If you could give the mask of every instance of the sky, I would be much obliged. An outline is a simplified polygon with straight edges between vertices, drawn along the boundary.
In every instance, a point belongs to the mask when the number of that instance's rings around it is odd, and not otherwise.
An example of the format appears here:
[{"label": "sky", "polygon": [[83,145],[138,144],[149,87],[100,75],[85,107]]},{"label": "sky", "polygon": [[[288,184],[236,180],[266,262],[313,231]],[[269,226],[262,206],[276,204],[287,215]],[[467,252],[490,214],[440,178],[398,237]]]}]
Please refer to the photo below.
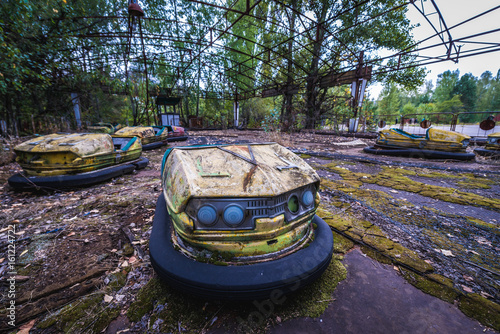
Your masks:
[{"label": "sky", "polygon": [[[500,7],[500,0],[435,0],[446,24],[450,30],[451,35],[454,40],[483,32],[500,29]],[[437,76],[447,70],[454,71],[458,69],[461,75],[468,73],[478,77],[488,69],[494,76],[500,68],[500,51],[485,54],[459,58],[458,63],[446,61],[426,66],[427,72],[426,81],[431,79],[435,88]],[[416,10],[414,6],[410,5],[407,15],[412,24],[421,24],[412,31],[415,41],[421,41],[435,34],[431,26],[422,15]],[[470,37],[456,44],[462,46],[460,53],[465,54],[472,48],[487,46],[486,42],[500,44],[500,30],[493,33],[476,37]],[[431,0],[423,2],[425,11],[432,22],[439,29],[438,15],[435,13]],[[426,56],[442,56],[446,51],[444,45],[424,51]],[[370,94],[371,99],[378,97],[382,88],[380,84],[370,85],[367,90]],[[466,20],[493,8],[497,9],[485,15],[455,27],[454,26]],[[435,37],[421,44],[419,48],[437,44],[441,41]],[[421,8],[422,2],[417,0],[415,4]]]}]

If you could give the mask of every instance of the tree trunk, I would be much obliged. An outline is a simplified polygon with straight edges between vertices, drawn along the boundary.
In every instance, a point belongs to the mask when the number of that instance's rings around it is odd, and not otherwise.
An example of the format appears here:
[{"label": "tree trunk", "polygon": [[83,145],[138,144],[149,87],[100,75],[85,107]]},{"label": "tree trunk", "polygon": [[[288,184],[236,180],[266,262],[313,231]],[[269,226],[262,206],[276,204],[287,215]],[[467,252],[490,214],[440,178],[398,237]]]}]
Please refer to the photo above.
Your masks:
[{"label": "tree trunk", "polygon": [[[319,89],[317,86],[318,81],[319,65],[320,56],[322,49],[322,44],[324,36],[324,30],[318,24],[317,37],[313,45],[313,50],[306,87],[306,129],[314,129],[316,124],[316,119],[319,115],[319,109],[321,105],[321,99],[318,99]],[[328,7],[324,2],[318,17],[318,22],[322,23],[325,19],[327,13]]]},{"label": "tree trunk", "polygon": [[290,90],[293,83],[293,59],[291,59],[293,55],[292,51],[293,51],[294,32],[296,16],[297,2],[298,1],[294,0],[292,4],[293,11],[290,19],[290,26],[291,28],[288,45],[287,72],[287,80],[283,102],[282,110],[281,115],[281,130],[284,132],[288,132],[293,125],[294,121],[293,119],[292,112],[293,94],[290,93]]}]

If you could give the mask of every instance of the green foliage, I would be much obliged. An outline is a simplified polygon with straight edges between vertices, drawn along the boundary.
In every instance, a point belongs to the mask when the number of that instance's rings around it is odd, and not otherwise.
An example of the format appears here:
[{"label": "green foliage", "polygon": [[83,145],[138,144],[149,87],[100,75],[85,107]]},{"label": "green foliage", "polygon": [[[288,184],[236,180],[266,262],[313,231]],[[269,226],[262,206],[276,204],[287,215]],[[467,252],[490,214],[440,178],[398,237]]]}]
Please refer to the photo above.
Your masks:
[{"label": "green foliage", "polygon": [[460,95],[460,100],[463,104],[464,110],[467,111],[474,111],[477,98],[477,89],[476,78],[472,74],[468,73],[463,75],[458,82],[456,82],[455,86],[452,91],[452,95]]},{"label": "green foliage", "polygon": [[279,111],[275,110],[272,110],[270,114],[265,116],[263,121],[261,122],[261,126],[264,130],[266,132],[279,132],[280,130],[280,116]]},{"label": "green foliage", "polygon": [[433,99],[437,102],[441,102],[449,100],[453,97],[452,93],[455,86],[458,81],[459,77],[459,70],[452,72],[448,70],[438,75],[438,77],[435,91],[434,92]]},{"label": "green foliage", "polygon": [[381,98],[378,104],[378,114],[394,114],[400,112],[401,98],[401,93],[397,85],[393,83],[389,83],[386,87],[384,87],[380,94]]}]

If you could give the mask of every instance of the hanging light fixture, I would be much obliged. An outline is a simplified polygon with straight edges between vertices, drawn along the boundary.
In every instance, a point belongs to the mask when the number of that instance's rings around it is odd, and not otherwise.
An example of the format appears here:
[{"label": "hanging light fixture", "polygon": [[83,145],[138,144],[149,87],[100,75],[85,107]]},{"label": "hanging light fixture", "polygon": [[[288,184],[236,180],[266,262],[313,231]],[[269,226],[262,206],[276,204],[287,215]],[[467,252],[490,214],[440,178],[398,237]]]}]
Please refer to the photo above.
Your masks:
[{"label": "hanging light fixture", "polygon": [[139,5],[137,0],[129,0],[128,12],[130,16],[142,17],[145,15],[142,9]]}]

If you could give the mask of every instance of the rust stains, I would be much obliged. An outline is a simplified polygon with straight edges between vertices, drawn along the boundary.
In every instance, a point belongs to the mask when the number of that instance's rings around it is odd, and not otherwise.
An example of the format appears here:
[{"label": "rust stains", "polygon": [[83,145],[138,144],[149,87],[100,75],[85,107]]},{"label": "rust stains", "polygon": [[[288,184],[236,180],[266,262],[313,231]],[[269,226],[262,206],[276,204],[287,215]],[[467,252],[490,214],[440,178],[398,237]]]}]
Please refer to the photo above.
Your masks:
[{"label": "rust stains", "polygon": [[243,182],[243,188],[245,192],[247,192],[247,188],[250,183],[251,185],[252,178],[258,166],[256,165],[255,164],[245,176]]}]

